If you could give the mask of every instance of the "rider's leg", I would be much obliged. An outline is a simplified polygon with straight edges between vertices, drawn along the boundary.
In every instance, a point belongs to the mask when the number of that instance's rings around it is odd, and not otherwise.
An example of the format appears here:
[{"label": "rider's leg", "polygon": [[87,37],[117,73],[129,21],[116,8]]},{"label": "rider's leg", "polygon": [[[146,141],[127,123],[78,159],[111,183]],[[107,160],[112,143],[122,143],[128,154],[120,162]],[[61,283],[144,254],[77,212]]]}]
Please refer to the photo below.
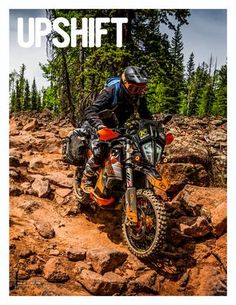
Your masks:
[{"label": "rider's leg", "polygon": [[82,179],[81,180],[81,187],[84,192],[89,193],[91,192],[91,188],[93,187],[93,178],[95,177],[96,173],[98,170],[102,165],[103,164],[107,154],[107,145],[97,140],[94,140],[92,144],[93,155],[90,157],[86,164]]}]

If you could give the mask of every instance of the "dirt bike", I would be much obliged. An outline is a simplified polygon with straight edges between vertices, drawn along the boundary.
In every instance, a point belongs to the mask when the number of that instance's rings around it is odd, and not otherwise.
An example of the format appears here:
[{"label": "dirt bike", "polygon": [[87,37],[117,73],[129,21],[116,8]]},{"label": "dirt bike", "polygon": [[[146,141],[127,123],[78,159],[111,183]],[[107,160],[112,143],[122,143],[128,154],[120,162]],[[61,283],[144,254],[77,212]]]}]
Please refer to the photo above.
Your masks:
[{"label": "dirt bike", "polygon": [[[93,185],[95,185],[90,194],[85,194],[80,187],[80,170],[78,167],[75,177],[74,190],[79,202],[83,204],[91,203],[103,208],[115,207],[120,204],[123,210],[122,229],[123,238],[131,252],[139,258],[147,258],[161,249],[165,240],[166,229],[167,225],[167,219],[164,202],[168,185],[167,181],[157,172],[156,165],[161,159],[165,145],[171,143],[173,139],[173,135],[169,132],[165,134],[164,129],[164,123],[171,118],[169,118],[159,121],[144,120],[140,121],[138,129],[130,131],[124,129],[114,130],[114,139],[108,142],[109,148],[109,153],[104,165],[98,172]],[[88,147],[86,154],[91,153]]]}]

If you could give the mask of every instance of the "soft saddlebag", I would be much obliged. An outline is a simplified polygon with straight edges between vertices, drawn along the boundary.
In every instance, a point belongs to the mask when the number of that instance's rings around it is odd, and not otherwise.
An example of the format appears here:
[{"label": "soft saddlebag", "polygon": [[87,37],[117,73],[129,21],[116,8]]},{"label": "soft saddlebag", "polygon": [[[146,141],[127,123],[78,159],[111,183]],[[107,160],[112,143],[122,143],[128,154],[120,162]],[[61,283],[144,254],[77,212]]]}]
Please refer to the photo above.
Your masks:
[{"label": "soft saddlebag", "polygon": [[63,139],[62,142],[62,153],[64,162],[65,162],[72,165],[79,166],[85,165],[85,155],[87,146],[86,133],[84,129],[82,128],[77,128],[68,134],[68,136]]}]

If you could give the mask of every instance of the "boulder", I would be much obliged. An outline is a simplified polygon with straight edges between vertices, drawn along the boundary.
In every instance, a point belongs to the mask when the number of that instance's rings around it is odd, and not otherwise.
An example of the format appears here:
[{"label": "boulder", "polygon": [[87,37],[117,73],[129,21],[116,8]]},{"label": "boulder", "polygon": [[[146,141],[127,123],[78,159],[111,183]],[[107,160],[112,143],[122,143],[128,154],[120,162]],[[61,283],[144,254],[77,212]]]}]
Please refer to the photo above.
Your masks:
[{"label": "boulder", "polygon": [[132,281],[130,281],[128,288],[129,292],[152,292],[156,293],[158,292],[157,288],[155,284],[156,284],[157,273],[153,270],[150,270],[143,272],[141,275],[134,280]]},{"label": "boulder", "polygon": [[225,201],[221,203],[215,208],[211,210],[211,220],[213,229],[213,233],[217,236],[220,236],[227,232],[227,214],[226,203]]},{"label": "boulder", "polygon": [[44,164],[42,160],[40,158],[36,157],[32,159],[31,158],[29,165],[30,168],[33,169],[43,168]]},{"label": "boulder", "polygon": [[79,275],[82,271],[83,270],[92,270],[92,269],[91,265],[83,261],[80,261],[76,263],[74,268],[73,271],[75,275]]},{"label": "boulder", "polygon": [[47,281],[57,283],[63,283],[69,280],[69,275],[67,272],[66,268],[63,264],[63,261],[59,258],[50,258],[45,265],[44,270],[44,277]]},{"label": "boulder", "polygon": [[49,251],[49,255],[56,256],[58,256],[60,253],[60,251],[56,249],[52,249]]},{"label": "boulder", "polygon": [[179,224],[179,227],[181,232],[186,235],[189,235],[195,238],[202,237],[206,235],[211,232],[212,229],[208,221],[205,217],[201,216],[197,217],[190,217],[183,216],[178,219]]},{"label": "boulder", "polygon": [[10,120],[10,136],[18,135],[19,133],[17,126],[17,124],[15,118],[16,117],[11,117]]},{"label": "boulder", "polygon": [[27,258],[33,255],[34,253],[35,255],[35,249],[29,246],[24,244],[25,245],[19,244],[21,245],[18,245],[16,249],[17,251],[17,255],[21,258]]},{"label": "boulder", "polygon": [[10,186],[9,193],[10,196],[19,196],[23,194],[24,193],[22,189],[18,187],[13,185],[14,186]]},{"label": "boulder", "polygon": [[178,193],[178,195],[172,200],[171,205],[175,208],[184,210],[187,214],[193,216],[197,216],[204,215],[210,218],[213,210],[219,205],[226,202],[226,189],[223,188],[205,187],[186,185],[182,191]]},{"label": "boulder", "polygon": [[213,142],[216,143],[220,143],[226,146],[227,140],[227,134],[225,130],[220,128],[217,129],[213,131],[208,134],[208,139]]},{"label": "boulder", "polygon": [[72,188],[73,186],[73,180],[72,178],[68,178],[66,174],[62,173],[59,171],[57,172],[53,172],[45,176],[51,183],[56,185],[60,187],[68,188]]},{"label": "boulder", "polygon": [[185,163],[198,164],[202,164],[204,165],[209,163],[209,153],[206,144],[204,145],[203,141],[198,141],[190,137],[182,136],[180,136],[174,140],[171,145],[166,146],[166,158],[168,163]]},{"label": "boulder", "polygon": [[79,247],[72,247],[66,251],[66,255],[69,260],[73,261],[77,261],[84,260],[86,257],[86,250],[78,246]]},{"label": "boulder", "polygon": [[49,181],[43,177],[37,177],[32,184],[32,189],[37,193],[38,197],[43,198],[47,197],[50,192],[50,188]]},{"label": "boulder", "polygon": [[33,119],[27,124],[23,127],[23,130],[26,131],[34,130],[38,128],[38,123],[37,119],[33,118],[35,119]]},{"label": "boulder", "polygon": [[125,289],[126,285],[125,280],[120,276],[112,272],[109,272],[103,275],[103,276],[95,272],[88,270],[83,269],[81,272],[77,277],[77,281],[83,285],[88,291],[94,295],[107,296],[111,296],[115,294],[121,294],[124,289]]},{"label": "boulder", "polygon": [[69,195],[72,191],[72,189],[68,188],[57,188],[55,192],[56,194],[57,195],[63,198],[64,198]]},{"label": "boulder", "polygon": [[18,181],[21,177],[21,172],[19,168],[10,167],[9,170],[9,177],[13,180],[14,180]]},{"label": "boulder", "polygon": [[20,162],[19,157],[18,157],[14,155],[10,155],[9,158],[9,165],[12,167],[19,167],[20,166]]},{"label": "boulder", "polygon": [[100,274],[104,274],[105,272],[112,271],[119,266],[121,266],[125,261],[128,255],[127,253],[118,251],[113,249],[103,248],[98,248],[87,251],[87,259],[92,265],[94,270]]},{"label": "boulder", "polygon": [[49,239],[53,238],[54,236],[55,238],[55,232],[53,228],[49,222],[37,221],[39,222],[35,222],[34,225],[39,234],[44,238]]},{"label": "boulder", "polygon": [[209,184],[209,180],[208,175],[205,169],[201,164],[181,163],[164,163],[158,165],[158,169],[161,175],[167,179],[169,183],[169,187],[168,191],[174,193],[175,193],[181,190],[187,184],[192,184],[202,186],[208,186]]},{"label": "boulder", "polygon": [[218,259],[221,263],[224,269],[227,270],[227,234],[224,234],[216,240],[215,245],[212,249],[211,251],[214,256],[218,258]]}]

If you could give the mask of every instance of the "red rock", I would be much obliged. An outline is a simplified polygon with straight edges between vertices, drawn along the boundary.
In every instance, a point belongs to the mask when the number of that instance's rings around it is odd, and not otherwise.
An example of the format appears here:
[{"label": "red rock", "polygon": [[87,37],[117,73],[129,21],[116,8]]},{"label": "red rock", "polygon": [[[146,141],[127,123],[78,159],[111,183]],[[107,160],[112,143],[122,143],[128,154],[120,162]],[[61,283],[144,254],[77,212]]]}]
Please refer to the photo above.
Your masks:
[{"label": "red rock", "polygon": [[16,186],[10,186],[9,192],[10,196],[19,196],[23,194],[23,190],[20,188]]},{"label": "red rock", "polygon": [[53,184],[66,188],[72,188],[73,186],[73,179],[66,176],[66,174],[62,173],[59,171],[57,172],[53,172],[49,174],[46,176],[44,177],[46,178]]},{"label": "red rock", "polygon": [[211,232],[211,228],[212,229],[209,223],[206,218],[201,216],[199,217],[186,217],[184,216],[179,219],[179,221],[180,231],[184,234],[189,235],[193,237],[201,237],[206,235]]},{"label": "red rock", "polygon": [[223,266],[226,271],[227,269],[227,235],[225,234],[216,240],[215,246],[212,250],[213,255],[214,255],[219,259]]},{"label": "red rock", "polygon": [[109,271],[113,271],[116,268],[124,263],[127,257],[127,253],[118,251],[113,249],[103,248],[97,248],[95,249],[89,250],[87,253],[87,260],[91,262],[94,270],[97,272],[102,274]]},{"label": "red rock", "polygon": [[120,294],[124,289],[126,285],[124,279],[120,276],[112,272],[109,272],[103,275],[103,276],[95,272],[88,270],[82,270],[80,274],[78,275],[77,280],[78,281],[90,292],[94,295],[104,295],[111,296],[115,294]]},{"label": "red rock", "polygon": [[37,128],[38,128],[38,123],[37,119],[33,118],[35,119],[32,119],[32,121],[25,125],[23,128],[24,131],[28,131],[33,130]]},{"label": "red rock", "polygon": [[223,203],[219,204],[216,208],[211,210],[211,220],[213,229],[213,233],[217,236],[220,236],[227,232],[227,215],[226,202],[221,202]]},{"label": "red rock", "polygon": [[30,168],[35,169],[39,168],[43,168],[44,165],[42,160],[37,157],[36,157],[32,159],[31,158],[29,165]]},{"label": "red rock", "polygon": [[209,184],[209,180],[207,172],[201,164],[181,163],[164,163],[158,165],[158,171],[159,169],[161,175],[167,179],[169,183],[169,192],[177,192],[181,190],[186,184],[192,184],[200,186],[206,186]]},{"label": "red rock", "polygon": [[69,195],[72,191],[72,189],[62,188],[57,188],[55,192],[56,194],[63,198]]},{"label": "red rock", "polygon": [[157,288],[155,284],[156,284],[157,273],[153,270],[149,270],[144,272],[139,276],[139,277],[134,280],[131,286],[129,286],[129,289],[130,293],[133,289],[133,292],[141,292],[139,291],[148,292],[158,292]]},{"label": "red rock", "polygon": [[166,152],[168,163],[182,163],[203,164],[207,164],[207,163],[209,159],[209,153],[205,143],[200,143],[194,142],[193,143],[192,138],[188,138],[184,136],[178,136],[178,138],[175,138],[171,145],[166,146]]},{"label": "red rock", "polygon": [[38,197],[43,198],[47,197],[50,192],[50,188],[49,181],[43,177],[37,177],[32,184],[32,189],[37,193]]},{"label": "red rock", "polygon": [[206,215],[211,217],[211,211],[219,205],[226,201],[226,191],[224,188],[202,187],[196,186],[186,185],[182,191],[173,199],[171,203],[173,207],[180,209],[184,207],[186,211],[190,214],[195,216],[200,215]]},{"label": "red rock", "polygon": [[84,260],[86,257],[86,250],[80,247],[72,247],[66,251],[67,258],[72,261],[77,261]]},{"label": "red rock", "polygon": [[55,232],[50,223],[48,222],[40,221],[39,223],[39,221],[34,224],[36,228],[36,229],[41,236],[47,239],[51,239],[51,238],[55,237]]},{"label": "red rock", "polygon": [[83,270],[92,270],[92,269],[91,265],[90,265],[83,261],[80,261],[76,263],[73,271],[76,275],[79,275],[82,271]]},{"label": "red rock", "polygon": [[67,272],[65,266],[64,268],[63,262],[61,259],[57,258],[50,258],[45,265],[44,270],[44,278],[48,281],[50,282],[61,283],[65,282],[69,280],[69,276]]}]

